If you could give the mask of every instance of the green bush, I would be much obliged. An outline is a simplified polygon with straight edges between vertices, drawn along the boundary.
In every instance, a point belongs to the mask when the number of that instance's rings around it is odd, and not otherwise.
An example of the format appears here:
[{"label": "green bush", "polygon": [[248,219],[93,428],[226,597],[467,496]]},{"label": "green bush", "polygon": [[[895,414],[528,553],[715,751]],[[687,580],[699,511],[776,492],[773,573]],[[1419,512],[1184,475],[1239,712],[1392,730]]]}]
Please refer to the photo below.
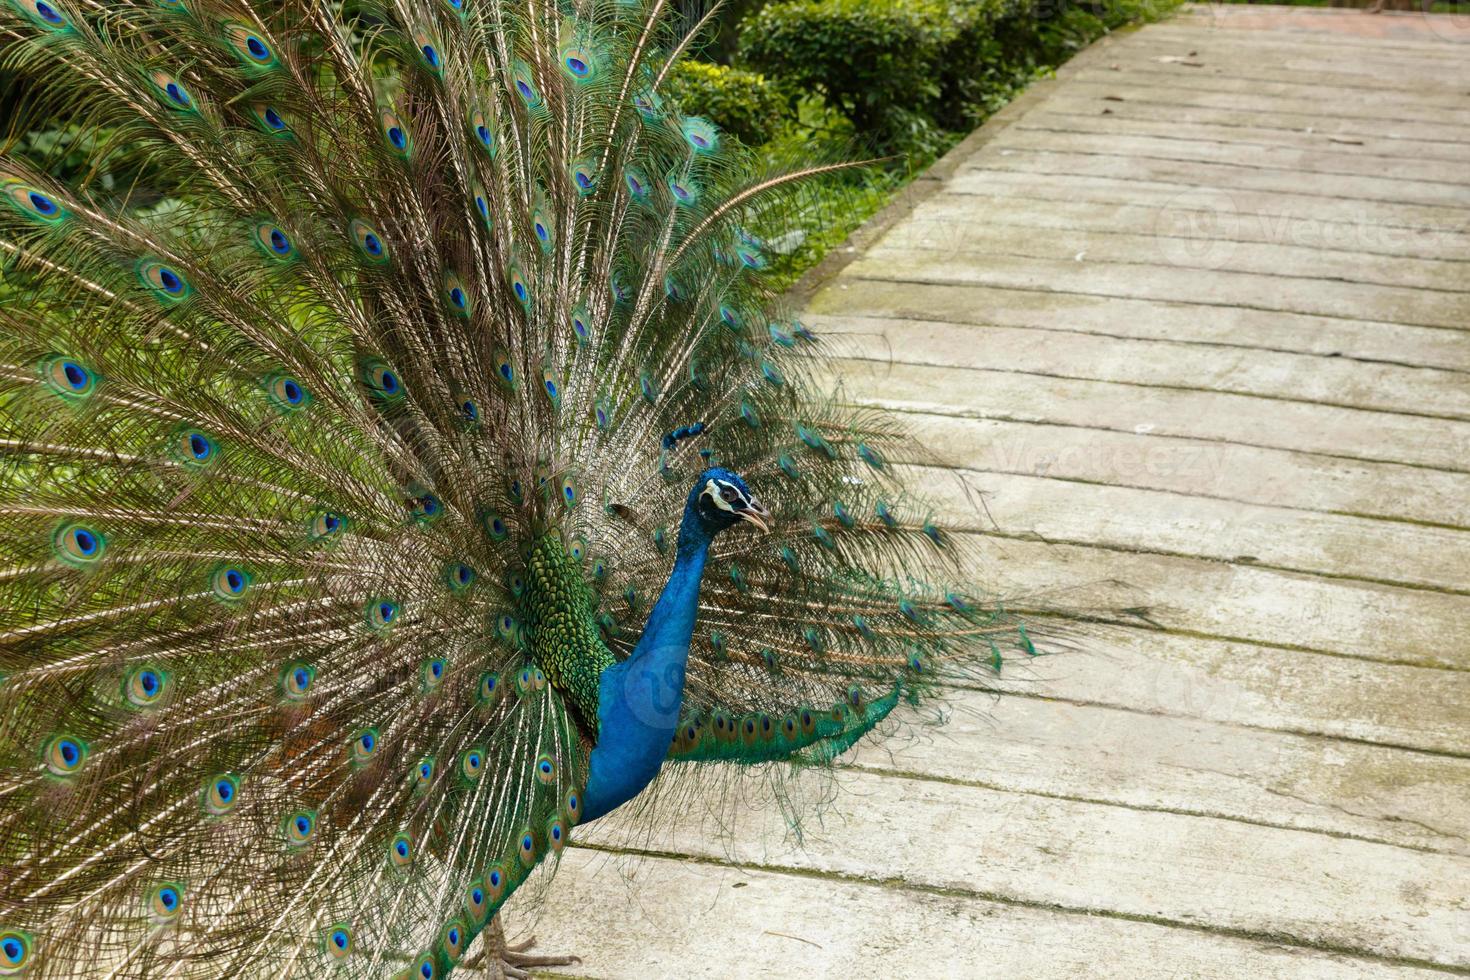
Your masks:
[{"label": "green bush", "polygon": [[968,130],[1004,104],[1035,75],[1038,65],[1051,63],[1038,53],[1038,25],[1061,0],[972,0],[955,4],[956,37],[947,45],[936,68],[942,92],[937,118],[940,125],[951,130]]},{"label": "green bush", "polygon": [[816,91],[852,121],[857,130],[884,140],[905,124],[905,111],[927,114],[942,94],[936,69],[942,53],[959,31],[948,7],[936,0],[792,0],[768,5],[740,26],[741,54],[748,62],[798,91]]},{"label": "green bush", "polygon": [[678,64],[665,80],[664,91],[686,114],[703,116],[750,146],[759,146],[772,140],[785,115],[785,102],[775,88],[761,74],[717,64],[687,60]]},{"label": "green bush", "polygon": [[741,55],[745,60],[798,92],[818,92],[850,121],[856,130],[887,149],[922,152],[946,131],[966,130],[999,107],[1040,70],[1058,64],[1103,33],[1132,20],[1149,19],[1172,8],[1179,0],[786,0],[768,5],[740,25]]}]

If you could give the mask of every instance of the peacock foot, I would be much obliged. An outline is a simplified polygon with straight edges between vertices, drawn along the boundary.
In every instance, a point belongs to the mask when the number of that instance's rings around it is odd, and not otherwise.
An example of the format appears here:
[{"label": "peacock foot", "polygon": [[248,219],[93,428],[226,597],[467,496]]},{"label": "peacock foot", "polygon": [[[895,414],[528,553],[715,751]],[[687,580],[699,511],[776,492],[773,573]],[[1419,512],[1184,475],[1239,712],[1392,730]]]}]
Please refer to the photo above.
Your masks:
[{"label": "peacock foot", "polygon": [[464,965],[468,967],[486,969],[489,980],[529,980],[531,969],[581,964],[581,958],[574,955],[542,955],[529,953],[537,945],[534,935],[517,944],[508,944],[505,939],[503,927],[497,914],[483,933],[485,944],[480,953],[466,961]]}]

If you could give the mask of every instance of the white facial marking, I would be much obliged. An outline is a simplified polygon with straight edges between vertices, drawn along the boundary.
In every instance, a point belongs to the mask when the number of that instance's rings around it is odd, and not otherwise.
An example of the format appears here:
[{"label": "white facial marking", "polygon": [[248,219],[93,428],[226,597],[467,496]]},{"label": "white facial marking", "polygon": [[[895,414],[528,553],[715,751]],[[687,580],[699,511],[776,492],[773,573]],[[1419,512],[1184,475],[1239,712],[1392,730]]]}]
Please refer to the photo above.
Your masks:
[{"label": "white facial marking", "polygon": [[743,501],[744,496],[736,486],[725,481],[721,481],[710,477],[701,493],[701,497],[708,497],[718,508],[731,513],[736,512],[731,502],[724,498],[723,491],[728,488],[735,496]]}]

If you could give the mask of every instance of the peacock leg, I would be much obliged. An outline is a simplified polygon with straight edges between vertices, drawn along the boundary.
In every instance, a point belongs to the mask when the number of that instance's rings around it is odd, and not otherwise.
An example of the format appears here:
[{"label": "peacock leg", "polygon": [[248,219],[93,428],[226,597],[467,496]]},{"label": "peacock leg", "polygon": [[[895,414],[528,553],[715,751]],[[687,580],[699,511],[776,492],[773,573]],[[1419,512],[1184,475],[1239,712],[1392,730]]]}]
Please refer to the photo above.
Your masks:
[{"label": "peacock leg", "polygon": [[488,980],[529,980],[531,968],[562,966],[582,963],[581,959],[574,955],[545,956],[527,954],[535,945],[536,941],[534,936],[514,945],[507,944],[499,915],[496,915],[483,933],[485,944],[481,952],[464,963],[466,967],[487,969]]}]

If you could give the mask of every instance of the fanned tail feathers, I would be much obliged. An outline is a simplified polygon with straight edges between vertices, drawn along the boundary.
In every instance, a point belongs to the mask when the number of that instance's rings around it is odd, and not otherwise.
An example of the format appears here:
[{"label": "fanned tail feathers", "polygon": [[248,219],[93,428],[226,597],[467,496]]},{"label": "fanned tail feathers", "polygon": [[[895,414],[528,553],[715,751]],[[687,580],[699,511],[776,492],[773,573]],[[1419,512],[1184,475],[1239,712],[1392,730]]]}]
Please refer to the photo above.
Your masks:
[{"label": "fanned tail feathers", "polygon": [[[91,168],[65,186],[13,153],[0,160],[0,792],[0,975],[215,976],[442,976],[536,863],[560,850],[578,820],[587,764],[587,722],[529,658],[518,603],[531,544],[555,533],[586,575],[609,647],[626,655],[666,574],[688,482],[710,460],[741,471],[777,515],[775,535],[721,540],[709,568],[675,759],[823,763],[936,681],[966,675],[1030,642],[1012,618],[931,580],[953,551],[886,461],[908,443],[901,427],[814,396],[819,345],[800,325],[773,315],[762,244],[749,230],[804,174],[766,172],[703,119],[681,116],[654,87],[680,45],[662,1],[574,0],[568,3],[414,0],[358,5],[220,0],[0,0],[0,60],[26,81],[25,125],[63,119],[94,135]],[[702,422],[698,439],[663,438]]]}]

